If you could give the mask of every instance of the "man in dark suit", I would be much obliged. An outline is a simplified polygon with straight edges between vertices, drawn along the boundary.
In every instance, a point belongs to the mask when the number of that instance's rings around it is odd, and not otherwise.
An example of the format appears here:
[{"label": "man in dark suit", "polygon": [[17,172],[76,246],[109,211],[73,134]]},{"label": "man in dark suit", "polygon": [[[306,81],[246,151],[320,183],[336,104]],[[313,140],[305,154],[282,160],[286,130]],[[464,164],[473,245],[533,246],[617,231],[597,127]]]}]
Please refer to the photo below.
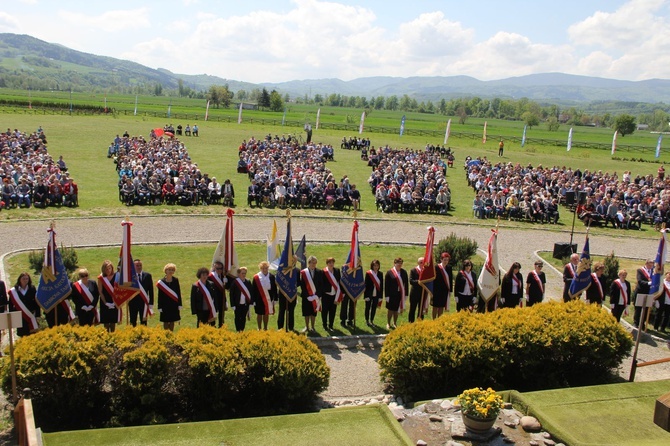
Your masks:
[{"label": "man in dark suit", "polygon": [[449,265],[450,259],[450,255],[447,251],[441,254],[441,262],[436,267],[436,276],[433,285],[433,296],[432,300],[433,310],[433,319],[435,319],[443,314],[445,310],[449,311],[449,299],[452,288],[453,280],[453,273],[451,265]]},{"label": "man in dark suit", "polygon": [[256,206],[260,206],[261,202],[261,192],[260,187],[256,184],[256,180],[252,180],[252,184],[248,188],[248,194],[247,201],[249,206],[253,208],[253,204],[255,201]]},{"label": "man in dark suit", "polygon": [[403,263],[403,259],[399,257],[394,260],[394,266],[386,274],[384,280],[387,314],[387,329],[396,328],[398,314],[404,310],[409,284],[407,271],[402,268]]},{"label": "man in dark suit", "polygon": [[631,284],[626,280],[627,274],[626,270],[620,270],[618,273],[618,278],[612,282],[610,289],[610,298],[611,312],[618,322],[619,322],[622,315],[630,303],[631,293]]},{"label": "man in dark suit", "polygon": [[135,327],[137,324],[138,314],[141,325],[147,325],[147,317],[150,309],[153,309],[154,299],[154,286],[152,276],[151,274],[143,271],[143,265],[141,259],[135,259],[134,264],[137,276],[138,276],[139,282],[147,296],[149,308],[145,308],[146,304],[145,299],[142,295],[142,292],[129,301],[128,307],[130,320],[132,326]]},{"label": "man in dark suit", "polygon": [[[332,330],[337,308],[337,302],[342,301],[342,309],[340,316],[342,326],[346,326],[353,318],[348,318],[345,306],[350,299],[346,296],[342,297],[343,293],[340,283],[341,277],[341,273],[340,269],[335,267],[335,259],[331,257],[325,260],[327,266],[323,271],[324,278],[323,280],[322,321],[323,325],[326,330]],[[351,313],[353,314],[353,304]]]},{"label": "man in dark suit", "polygon": [[323,291],[323,271],[316,268],[317,260],[316,256],[310,256],[307,260],[308,268],[301,270],[298,283],[301,288],[302,313],[305,318],[305,327],[302,331],[305,333],[309,331],[315,332],[315,320],[321,304],[321,294]]},{"label": "man in dark suit", "polygon": [[570,262],[564,266],[563,279],[564,283],[563,298],[564,302],[568,302],[572,300],[569,294],[569,291],[573,278],[576,277],[577,270],[579,263],[579,254],[573,253],[570,257]]},{"label": "man in dark suit", "polygon": [[[649,294],[653,272],[654,263],[654,259],[647,259],[645,263],[644,267],[638,268],[636,275],[637,285],[635,289],[636,300],[632,303],[636,304],[640,296],[645,296]],[[645,328],[645,321],[641,321],[642,312],[643,306],[639,306],[635,305],[634,318],[634,323],[635,327],[641,327],[643,331]]]},{"label": "man in dark suit", "polygon": [[424,291],[419,282],[420,275],[424,264],[424,258],[420,256],[417,260],[417,266],[412,269],[409,276],[410,288],[410,293],[409,297],[410,305],[408,320],[411,323],[415,321],[416,317],[423,320],[423,312],[421,306],[422,296]]}]

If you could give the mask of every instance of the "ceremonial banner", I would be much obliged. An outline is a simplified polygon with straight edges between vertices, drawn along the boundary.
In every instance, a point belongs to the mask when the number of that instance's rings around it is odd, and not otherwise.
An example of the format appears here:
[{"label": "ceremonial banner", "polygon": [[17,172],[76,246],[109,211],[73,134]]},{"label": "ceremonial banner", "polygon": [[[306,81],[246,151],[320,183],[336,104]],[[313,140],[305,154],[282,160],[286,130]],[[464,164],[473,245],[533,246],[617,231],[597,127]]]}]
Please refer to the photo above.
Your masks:
[{"label": "ceremonial banner", "polygon": [[661,134],[660,134],[658,139],[657,142],[655,154],[655,158],[659,158],[661,149],[662,139],[663,135]]},{"label": "ceremonial banner", "polygon": [[131,253],[131,230],[132,222],[123,220],[121,224],[123,229],[123,235],[119,258],[119,262],[117,276],[114,282],[114,290],[113,299],[118,309],[125,303],[137,295],[140,291],[138,279]]},{"label": "ceremonial banner", "polygon": [[171,100],[168,106],[167,113],[167,118],[171,118]]},{"label": "ceremonial banner", "polygon": [[299,270],[295,267],[296,261],[293,248],[291,232],[291,221],[289,216],[287,219],[287,230],[285,242],[282,252],[276,276],[276,281],[278,290],[288,301],[293,302],[297,296],[297,285]]},{"label": "ceremonial banner", "polygon": [[451,119],[449,119],[447,123],[445,134],[444,143],[442,144],[447,144],[448,139],[450,135],[450,133]]},{"label": "ceremonial banner", "polygon": [[365,112],[363,112],[361,116],[359,130],[359,134],[362,134],[363,132],[365,116]]},{"label": "ceremonial banner", "polygon": [[137,115],[137,111],[138,99],[138,95],[136,95],[134,111],[134,115]]},{"label": "ceremonial banner", "polygon": [[425,246],[424,261],[423,267],[420,273],[418,282],[425,292],[422,295],[422,309],[423,313],[427,312],[431,298],[433,294],[433,284],[436,274],[433,250],[435,228],[431,226],[428,229],[427,241]]},{"label": "ceremonial banner", "polygon": [[497,243],[498,229],[492,229],[492,234],[489,240],[486,258],[484,266],[481,271],[477,281],[478,288],[484,301],[487,302],[492,298],[497,295],[500,282],[500,278],[498,257],[497,250]]},{"label": "ceremonial banner", "polygon": [[405,125],[405,121],[406,117],[404,114],[401,119],[400,132],[400,136],[403,136]]},{"label": "ceremonial banner", "polygon": [[223,265],[227,275],[234,277],[237,277],[237,269],[239,265],[236,251],[234,246],[233,217],[234,212],[230,207],[227,211],[227,217],[226,224],[216,248],[213,256],[212,265],[216,262],[221,262]]},{"label": "ceremonial banner", "polygon": [[242,116],[243,102],[240,102],[239,110],[238,115],[238,124],[241,124],[242,120]]},{"label": "ceremonial banner", "polygon": [[295,253],[295,255],[301,266],[301,270],[307,267],[306,250],[306,237],[304,234],[299,244]]},{"label": "ceremonial banner", "polygon": [[105,95],[104,102],[104,111],[106,114],[108,110],[107,107],[107,99]]},{"label": "ceremonial banner", "polygon": [[316,120],[315,130],[317,130],[319,129],[320,119],[320,107],[317,111]]},{"label": "ceremonial banner", "polygon": [[573,132],[573,128],[571,127],[569,131],[567,146],[567,149],[568,153],[571,149],[572,145]]},{"label": "ceremonial banner", "polygon": [[272,230],[270,235],[267,239],[267,260],[270,265],[270,269],[277,270],[280,260],[281,252],[281,248],[278,242],[277,237],[277,227],[276,220],[273,220],[273,225]]},{"label": "ceremonial banner", "polygon": [[206,106],[205,118],[204,119],[206,122],[208,119],[208,115],[210,103],[210,102],[208,99]]},{"label": "ceremonial banner", "polygon": [[524,125],[523,133],[522,136],[521,147],[524,147],[526,142],[526,139],[527,125]]},{"label": "ceremonial banner", "polygon": [[37,290],[36,297],[37,302],[45,312],[49,312],[62,301],[68,297],[71,291],[67,271],[55,242],[55,232],[52,225],[48,230],[48,242],[45,250],[43,266]]},{"label": "ceremonial banner", "polygon": [[617,142],[618,131],[615,131],[613,137],[611,152],[612,157],[615,154]]},{"label": "ceremonial banner", "polygon": [[359,299],[365,290],[365,278],[360,255],[358,233],[359,227],[359,223],[355,220],[353,224],[350,249],[347,259],[341,270],[341,284],[344,291],[350,299],[355,301]]},{"label": "ceremonial banner", "polygon": [[572,298],[579,296],[582,292],[586,290],[591,283],[592,279],[591,272],[591,262],[589,249],[589,238],[587,233],[585,242],[578,266],[569,288],[569,296]]},{"label": "ceremonial banner", "polygon": [[282,120],[282,124],[280,125],[284,126],[285,124],[286,115],[287,111],[287,107],[285,106],[283,115]]},{"label": "ceremonial banner", "polygon": [[487,140],[487,121],[485,121],[484,125],[483,134],[482,143],[485,144]]},{"label": "ceremonial banner", "polygon": [[667,257],[667,247],[666,232],[662,231],[660,240],[654,265],[654,270],[652,275],[649,295],[653,296],[653,299],[655,299],[663,294],[664,290],[664,267]]}]

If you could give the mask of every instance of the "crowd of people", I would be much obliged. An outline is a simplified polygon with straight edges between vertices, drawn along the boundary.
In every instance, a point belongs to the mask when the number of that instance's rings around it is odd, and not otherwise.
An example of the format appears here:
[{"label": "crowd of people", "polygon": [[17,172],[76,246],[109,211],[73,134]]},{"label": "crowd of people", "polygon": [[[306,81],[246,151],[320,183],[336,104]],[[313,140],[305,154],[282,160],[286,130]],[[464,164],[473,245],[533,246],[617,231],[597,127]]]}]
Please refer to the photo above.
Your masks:
[{"label": "crowd of people", "polygon": [[467,157],[465,167],[468,184],[474,189],[473,212],[477,218],[503,218],[523,220],[541,223],[558,223],[560,204],[574,208],[579,219],[587,225],[601,225],[624,229],[641,229],[644,222],[651,223],[658,229],[665,223],[670,223],[670,180],[666,179],[662,165],[657,175],[637,176],[633,178],[630,171],[624,171],[620,178],[616,172],[611,173],[602,171],[573,169],[569,167],[546,167],[499,162],[494,164],[485,157],[474,159]]},{"label": "crowd of people", "polygon": [[[372,171],[368,180],[377,208],[383,213],[400,212],[433,212],[445,214],[451,209],[451,191],[446,179],[447,163],[443,158],[439,147],[427,145],[425,151],[420,151],[409,149],[393,149],[388,146],[376,148],[372,147],[367,157],[367,162]],[[453,153],[449,150],[446,156],[453,157]]]},{"label": "crowd of people", "polygon": [[194,205],[206,205],[221,203],[225,206],[234,206],[235,190],[229,178],[222,183],[207,173],[203,173],[191,159],[185,145],[177,137],[151,137],[148,141],[142,136],[131,136],[126,133],[122,136],[116,136],[108,151],[108,156],[114,160],[118,174],[119,199],[126,205],[142,205],[177,204],[185,206]]},{"label": "crowd of people", "polygon": [[247,204],[251,207],[309,208],[318,209],[360,209],[360,192],[346,175],[341,178],[336,178],[327,166],[327,162],[335,158],[332,145],[317,143],[300,143],[294,138],[267,135],[263,140],[256,140],[253,136],[241,143],[239,147],[238,173],[247,174],[251,183],[247,191]]},{"label": "crowd of people", "polygon": [[31,133],[8,129],[0,134],[0,209],[22,208],[56,206],[69,206],[73,207],[78,205],[78,186],[67,171],[67,166],[62,156],[55,161],[47,150],[47,140],[42,127]]}]

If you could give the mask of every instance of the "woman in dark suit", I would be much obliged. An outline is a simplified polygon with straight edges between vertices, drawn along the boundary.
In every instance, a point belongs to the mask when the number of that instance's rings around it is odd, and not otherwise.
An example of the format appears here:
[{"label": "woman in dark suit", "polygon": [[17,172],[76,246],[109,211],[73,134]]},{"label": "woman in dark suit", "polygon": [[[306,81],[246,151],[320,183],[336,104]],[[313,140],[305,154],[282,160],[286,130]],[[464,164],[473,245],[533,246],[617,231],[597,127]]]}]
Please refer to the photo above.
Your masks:
[{"label": "woman in dark suit", "polygon": [[79,280],[72,284],[72,291],[71,298],[75,306],[75,313],[78,318],[80,326],[88,325],[89,326],[99,323],[99,314],[97,308],[99,300],[99,291],[96,282],[89,280],[89,273],[87,269],[81,268],[78,272]]},{"label": "woman in dark suit", "polygon": [[365,314],[366,324],[372,328],[374,325],[374,319],[378,305],[380,307],[383,300],[384,280],[383,274],[380,271],[380,261],[376,259],[370,263],[370,270],[367,271],[365,277],[365,289],[364,293],[365,307]]},{"label": "woman in dark suit", "polygon": [[167,263],[164,268],[165,277],[160,280],[156,283],[158,294],[158,310],[160,314],[160,320],[163,324],[166,330],[174,331],[174,322],[180,320],[180,312],[182,308],[182,300],[179,281],[174,275],[176,271],[176,265],[172,263]]},{"label": "woman in dark suit", "polygon": [[199,279],[192,285],[190,297],[191,303],[191,313],[197,317],[197,328],[201,325],[208,325],[215,326],[216,319],[218,314],[215,303],[215,299],[216,291],[212,282],[207,280],[209,276],[209,271],[207,267],[202,267],[197,270],[196,277]]},{"label": "woman in dark suit", "polygon": [[630,303],[631,295],[631,287],[630,282],[626,280],[627,274],[627,270],[620,270],[618,273],[618,278],[612,282],[610,289],[610,302],[612,315],[616,318],[617,322],[620,322],[621,317],[624,312]]},{"label": "woman in dark suit", "polygon": [[39,327],[36,319],[41,316],[40,308],[36,299],[36,289],[32,284],[32,280],[29,273],[23,271],[18,277],[14,286],[10,289],[8,294],[9,298],[9,311],[21,311],[23,320],[23,326],[17,329],[17,335],[22,336],[27,336],[37,331]]},{"label": "woman in dark suit", "polygon": [[521,266],[519,262],[514,262],[511,267],[502,279],[501,288],[501,298],[502,306],[506,308],[514,308],[521,305],[524,289],[524,280],[522,275],[520,272]]},{"label": "woman in dark suit", "polygon": [[436,274],[433,286],[433,295],[432,299],[433,313],[433,319],[437,318],[443,314],[445,310],[449,311],[449,300],[453,285],[453,273],[452,268],[449,264],[451,258],[449,252],[443,252],[440,257],[440,263],[435,266]]},{"label": "woman in dark suit", "polygon": [[586,291],[586,300],[590,303],[594,303],[601,307],[606,295],[606,292],[603,274],[605,270],[605,265],[601,262],[597,262],[593,265],[591,274],[592,280]]},{"label": "woman in dark suit", "polygon": [[459,271],[456,277],[454,290],[457,307],[457,311],[465,310],[473,306],[476,302],[475,297],[477,292],[476,283],[476,278],[472,271],[472,262],[468,259],[463,262],[463,269]]},{"label": "woman in dark suit", "polygon": [[404,261],[399,257],[394,260],[394,267],[386,273],[384,280],[384,285],[387,313],[387,329],[396,328],[397,321],[399,313],[404,309],[406,299],[408,295],[409,279],[407,271],[402,268]]},{"label": "woman in dark suit", "polygon": [[100,294],[100,322],[104,325],[108,332],[114,332],[116,324],[121,322],[121,312],[116,306],[113,299],[114,293],[114,288],[115,278],[114,267],[111,261],[105,260],[101,267],[101,273],[98,277],[98,287]]},{"label": "woman in dark suit", "polygon": [[227,287],[230,291],[229,293],[231,306],[234,312],[236,332],[241,332],[245,330],[246,318],[251,302],[251,292],[252,286],[250,281],[246,279],[247,269],[246,267],[241,267],[237,269],[238,277],[228,281]]},{"label": "woman in dark suit", "polygon": [[275,276],[269,272],[269,264],[266,260],[259,263],[259,272],[253,277],[252,290],[252,300],[257,318],[257,324],[258,330],[267,330],[270,315],[274,315],[274,309],[275,303],[278,299],[276,281]]}]

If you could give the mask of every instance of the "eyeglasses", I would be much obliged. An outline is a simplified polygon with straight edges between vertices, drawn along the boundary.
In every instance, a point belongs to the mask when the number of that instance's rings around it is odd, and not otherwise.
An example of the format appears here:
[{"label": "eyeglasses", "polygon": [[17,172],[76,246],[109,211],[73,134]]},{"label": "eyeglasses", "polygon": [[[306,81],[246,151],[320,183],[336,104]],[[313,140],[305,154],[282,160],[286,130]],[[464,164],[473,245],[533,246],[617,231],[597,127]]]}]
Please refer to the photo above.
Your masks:
[{"label": "eyeglasses", "polygon": [[537,267],[542,268],[543,268],[543,265],[536,265]]},{"label": "eyeglasses", "polygon": [[215,269],[218,271],[222,271],[223,269],[223,267],[216,267]]},{"label": "eyeglasses", "polygon": [[89,274],[80,274],[79,276],[80,278],[89,277]]}]

